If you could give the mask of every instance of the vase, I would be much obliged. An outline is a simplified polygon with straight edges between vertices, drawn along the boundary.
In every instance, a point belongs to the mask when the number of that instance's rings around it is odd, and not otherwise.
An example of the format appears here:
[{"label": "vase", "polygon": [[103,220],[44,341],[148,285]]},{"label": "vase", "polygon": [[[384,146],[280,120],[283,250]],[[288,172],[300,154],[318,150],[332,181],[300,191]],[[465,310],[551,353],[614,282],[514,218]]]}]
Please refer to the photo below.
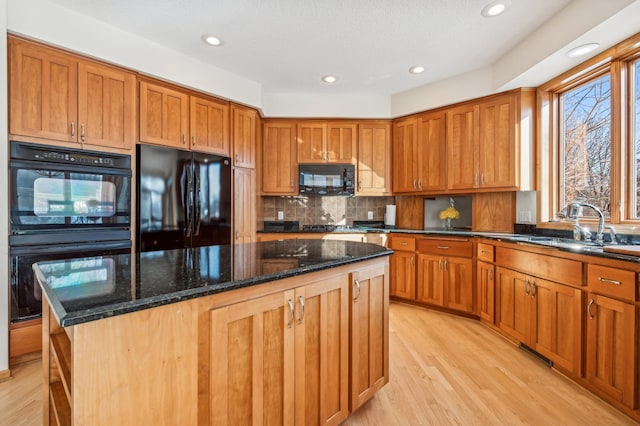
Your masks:
[{"label": "vase", "polygon": [[448,218],[444,220],[444,224],[445,230],[450,231],[453,229],[452,220],[451,218]]}]

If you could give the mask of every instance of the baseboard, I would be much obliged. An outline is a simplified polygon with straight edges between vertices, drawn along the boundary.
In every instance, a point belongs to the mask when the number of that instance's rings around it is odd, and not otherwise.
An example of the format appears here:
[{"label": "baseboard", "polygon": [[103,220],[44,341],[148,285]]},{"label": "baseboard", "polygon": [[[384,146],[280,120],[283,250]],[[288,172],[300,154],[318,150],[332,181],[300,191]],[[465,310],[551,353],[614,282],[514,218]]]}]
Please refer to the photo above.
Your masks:
[{"label": "baseboard", "polygon": [[11,378],[11,373],[10,369],[6,369],[8,370],[1,370],[0,373],[0,382],[7,380],[10,378]]}]

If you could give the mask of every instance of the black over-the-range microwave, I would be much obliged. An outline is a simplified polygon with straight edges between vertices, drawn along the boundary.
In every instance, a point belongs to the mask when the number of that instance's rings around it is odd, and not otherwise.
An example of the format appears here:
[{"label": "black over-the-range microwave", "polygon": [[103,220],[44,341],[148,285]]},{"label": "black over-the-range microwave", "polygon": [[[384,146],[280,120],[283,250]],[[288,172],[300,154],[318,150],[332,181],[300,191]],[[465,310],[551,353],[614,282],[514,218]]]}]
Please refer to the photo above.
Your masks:
[{"label": "black over-the-range microwave", "polygon": [[354,195],[355,189],[355,167],[351,164],[303,164],[299,166],[299,191],[300,195],[315,195],[350,196]]}]

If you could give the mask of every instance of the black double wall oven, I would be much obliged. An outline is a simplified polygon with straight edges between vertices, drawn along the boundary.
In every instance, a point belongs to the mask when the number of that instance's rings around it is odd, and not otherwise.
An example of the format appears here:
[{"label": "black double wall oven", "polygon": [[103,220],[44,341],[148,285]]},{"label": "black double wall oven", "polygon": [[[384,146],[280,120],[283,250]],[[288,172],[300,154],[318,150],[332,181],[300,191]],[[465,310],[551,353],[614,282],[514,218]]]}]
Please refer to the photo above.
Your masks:
[{"label": "black double wall oven", "polygon": [[9,181],[10,195],[10,230],[9,241],[10,253],[11,321],[16,322],[39,317],[41,313],[41,291],[34,283],[32,264],[39,261],[78,257],[97,256],[131,252],[131,157],[127,155],[79,150],[10,141]]}]

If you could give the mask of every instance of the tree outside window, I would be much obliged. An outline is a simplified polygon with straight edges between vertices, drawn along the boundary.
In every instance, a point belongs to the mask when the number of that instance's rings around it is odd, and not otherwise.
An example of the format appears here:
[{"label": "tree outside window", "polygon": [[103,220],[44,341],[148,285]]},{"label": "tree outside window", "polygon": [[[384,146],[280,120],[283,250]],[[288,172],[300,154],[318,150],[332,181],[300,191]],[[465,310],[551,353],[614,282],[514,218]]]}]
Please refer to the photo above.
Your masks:
[{"label": "tree outside window", "polygon": [[[564,93],[560,96],[562,133],[561,138],[561,153],[563,159],[560,172],[561,180],[561,206],[576,201],[586,202],[597,206],[604,214],[606,218],[610,217],[611,154],[611,80],[608,74]],[[587,209],[583,211],[585,215],[595,214]]]}]

